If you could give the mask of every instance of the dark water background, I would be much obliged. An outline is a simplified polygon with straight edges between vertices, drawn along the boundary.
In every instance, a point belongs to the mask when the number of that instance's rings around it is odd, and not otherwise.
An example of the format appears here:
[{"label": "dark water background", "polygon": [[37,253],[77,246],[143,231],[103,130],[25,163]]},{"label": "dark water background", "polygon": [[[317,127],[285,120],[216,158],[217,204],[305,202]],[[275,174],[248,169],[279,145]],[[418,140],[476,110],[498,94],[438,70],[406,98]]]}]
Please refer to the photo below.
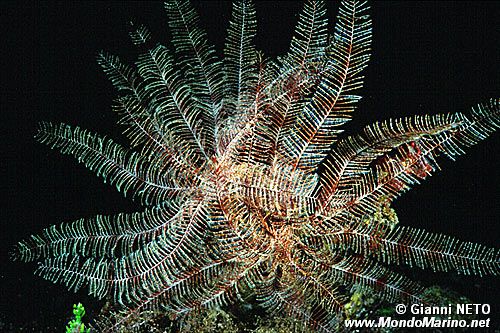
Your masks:
[{"label": "dark water background", "polygon": [[[127,36],[127,22],[131,19],[148,24],[157,40],[165,42],[169,39],[162,3],[141,2],[68,2],[13,1],[2,4],[3,36],[0,111],[3,129],[1,174],[3,199],[0,259],[0,331],[62,331],[71,314],[72,303],[82,302],[91,316],[102,304],[87,296],[85,290],[75,294],[33,275],[34,264],[14,263],[8,260],[8,251],[16,242],[53,224],[93,215],[136,211],[139,206],[127,200],[71,158],[50,150],[33,139],[37,123],[42,120],[78,125],[108,136],[121,143],[126,143],[110,106],[115,92],[95,61],[96,51],[105,49],[130,61],[134,60],[134,49]],[[374,35],[372,60],[366,72],[366,83],[360,94],[364,97],[348,129],[350,134],[372,121],[415,114],[466,111],[477,103],[500,95],[500,59],[498,19],[500,15],[500,2],[376,2],[372,10]],[[440,172],[398,200],[395,204],[401,223],[492,246],[499,247],[499,171],[500,137],[497,133],[488,140],[471,149],[455,163],[441,159],[444,172]],[[257,46],[268,55],[274,56],[286,52],[302,2],[257,2],[258,27]],[[435,274],[414,269],[410,276],[429,285],[436,284],[458,291],[476,302],[491,303],[494,317],[500,317],[499,278],[460,277],[455,274]],[[211,40],[221,51],[230,13],[230,2],[198,2],[196,6]],[[338,4],[333,2],[328,4],[331,21],[336,14]]]}]

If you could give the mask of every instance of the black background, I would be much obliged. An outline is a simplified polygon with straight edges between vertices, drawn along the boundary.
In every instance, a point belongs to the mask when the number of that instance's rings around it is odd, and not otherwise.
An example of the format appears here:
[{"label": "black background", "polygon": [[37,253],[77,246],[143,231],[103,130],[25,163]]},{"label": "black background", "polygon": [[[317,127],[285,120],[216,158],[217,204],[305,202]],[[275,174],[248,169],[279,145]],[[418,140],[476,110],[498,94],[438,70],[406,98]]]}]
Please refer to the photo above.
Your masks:
[{"label": "black background", "polygon": [[[82,301],[91,315],[100,305],[82,292],[75,294],[32,275],[33,265],[8,261],[8,251],[16,242],[53,224],[102,213],[131,212],[139,208],[72,159],[35,142],[33,138],[38,121],[45,120],[77,125],[111,137],[121,143],[126,143],[116,122],[117,117],[109,108],[115,92],[95,61],[97,51],[105,49],[130,61],[134,59],[134,48],[127,35],[127,23],[130,19],[148,24],[157,40],[168,43],[169,37],[162,3],[154,2],[14,2],[2,3],[1,19],[3,36],[0,109],[2,141],[1,177],[2,209],[0,292],[1,303],[0,332],[36,326],[36,331],[61,331],[70,316],[72,303]],[[464,112],[477,103],[500,95],[498,18],[500,14],[499,2],[470,2],[375,2],[372,9],[374,35],[372,60],[366,72],[365,87],[359,92],[363,97],[353,121],[347,126],[347,133],[353,133],[364,125],[377,120],[414,114]],[[499,169],[500,137],[497,132],[491,138],[468,150],[468,154],[454,162],[441,160],[443,170],[399,199],[395,204],[401,223],[492,246],[499,246]],[[258,22],[257,47],[272,57],[286,52],[302,3],[269,1],[256,3]],[[498,278],[460,277],[454,274],[433,274],[414,269],[410,275],[429,284],[438,284],[457,290],[477,302],[490,302],[493,310],[492,317],[499,317]],[[194,2],[210,40],[215,43],[218,51],[222,50],[230,13],[230,2]],[[329,16],[333,22],[339,4],[329,3]]]}]

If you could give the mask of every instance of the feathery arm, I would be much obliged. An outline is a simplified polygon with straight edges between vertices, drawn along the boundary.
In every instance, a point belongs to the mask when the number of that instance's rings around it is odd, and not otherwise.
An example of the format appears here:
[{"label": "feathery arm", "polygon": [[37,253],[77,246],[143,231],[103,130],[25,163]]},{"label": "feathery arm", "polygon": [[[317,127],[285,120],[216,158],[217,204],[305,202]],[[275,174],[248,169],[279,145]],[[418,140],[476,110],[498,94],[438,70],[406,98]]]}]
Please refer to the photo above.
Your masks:
[{"label": "feathery arm", "polygon": [[456,114],[448,129],[445,127],[440,130],[429,132],[425,135],[421,134],[408,143],[397,146],[392,150],[372,161],[367,168],[351,175],[351,180],[347,186],[332,199],[333,210],[331,218],[348,212],[357,216],[375,211],[382,196],[392,201],[415,184],[417,184],[438,168],[435,158],[443,154],[453,159],[459,155],[464,154],[463,148],[471,146],[486,138],[500,126],[500,100],[493,99],[488,103],[480,105],[467,116]]},{"label": "feathery arm", "polygon": [[207,126],[211,131],[209,137],[212,141],[205,142],[209,154],[216,148],[216,140],[218,136],[218,125],[220,118],[221,103],[224,91],[224,75],[222,70],[222,65],[217,58],[213,45],[208,44],[206,33],[199,28],[199,18],[191,4],[187,1],[173,0],[168,0],[165,5],[170,30],[172,34],[172,41],[177,53],[181,60],[180,64],[181,68],[186,75],[186,79],[188,83],[193,90],[194,94],[208,110],[203,116]]},{"label": "feathery arm", "polygon": [[292,165],[307,171],[314,171],[317,165],[324,157],[340,131],[339,127],[349,120],[355,104],[359,100],[359,96],[349,95],[349,92],[361,86],[363,77],[358,74],[366,67],[369,57],[371,38],[371,21],[366,13],[368,8],[364,2],[354,1],[343,1],[339,10],[339,14],[335,28],[335,46],[332,50],[331,61],[326,65],[329,69],[325,73],[311,100],[298,117],[292,129],[282,142],[283,147],[282,154]]},{"label": "feathery arm", "polygon": [[36,137],[39,141],[59,150],[64,154],[72,155],[94,172],[116,186],[117,190],[125,194],[131,192],[146,205],[156,204],[160,202],[186,194],[190,189],[171,177],[173,172],[168,165],[163,163],[161,158],[156,160],[148,159],[135,152],[131,152],[110,140],[77,127],[73,128],[65,124],[56,125],[46,122],[42,122],[39,127],[39,131]]}]

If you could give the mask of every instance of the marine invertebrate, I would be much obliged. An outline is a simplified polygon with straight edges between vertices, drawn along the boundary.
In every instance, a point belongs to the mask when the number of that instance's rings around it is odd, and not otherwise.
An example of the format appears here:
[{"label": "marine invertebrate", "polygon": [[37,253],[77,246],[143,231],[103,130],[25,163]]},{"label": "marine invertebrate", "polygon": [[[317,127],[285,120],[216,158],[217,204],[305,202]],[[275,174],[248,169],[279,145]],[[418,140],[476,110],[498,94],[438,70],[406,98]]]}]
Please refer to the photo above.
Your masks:
[{"label": "marine invertebrate", "polygon": [[436,168],[435,158],[441,154],[456,155],[498,127],[498,99],[481,106],[468,116],[460,114],[410,118],[371,125],[359,135],[338,140],[341,125],[347,122],[359,97],[352,94],[363,83],[360,74],[369,59],[371,25],[364,3],[343,2],[333,37],[329,40],[323,2],[307,1],[289,53],[275,62],[261,57],[250,43],[255,31],[255,14],[250,2],[236,2],[223,62],[217,60],[202,31],[196,27],[197,16],[187,4],[173,1],[166,4],[174,37],[175,59],[166,47],[152,43],[148,30],[141,26],[131,34],[134,42],[144,50],[133,69],[121,63],[117,57],[102,52],[99,61],[122,94],[115,103],[135,150],[129,150],[81,129],[47,123],[41,124],[38,139],[78,158],[125,193],[132,193],[146,207],[144,212],[83,220],[50,229],[18,245],[17,256],[25,261],[45,258],[38,271],[49,280],[62,281],[76,289],[86,284],[98,298],[112,293],[118,303],[138,310],[160,307],[177,316],[200,307],[226,304],[250,291],[270,311],[285,309],[320,329],[330,330],[338,309],[348,300],[342,287],[356,284],[375,289],[387,299],[417,299],[421,289],[418,285],[387,269],[383,263],[404,263],[441,270],[455,269],[463,273],[498,273],[498,251],[419,231],[373,223],[370,216]]},{"label": "marine invertebrate", "polygon": [[85,325],[82,321],[82,319],[85,315],[85,310],[84,306],[80,303],[73,305],[73,312],[74,318],[70,321],[66,327],[66,333],[86,333],[90,332],[90,329],[85,329]]}]

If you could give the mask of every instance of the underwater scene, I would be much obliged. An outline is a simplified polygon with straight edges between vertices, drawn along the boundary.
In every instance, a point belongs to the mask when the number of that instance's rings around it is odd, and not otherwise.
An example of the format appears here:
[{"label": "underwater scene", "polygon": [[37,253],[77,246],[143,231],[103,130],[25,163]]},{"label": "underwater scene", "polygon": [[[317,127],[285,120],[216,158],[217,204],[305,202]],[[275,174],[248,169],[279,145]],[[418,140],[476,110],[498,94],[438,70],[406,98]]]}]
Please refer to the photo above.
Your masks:
[{"label": "underwater scene", "polygon": [[3,16],[7,24],[2,96],[4,132],[4,230],[2,238],[0,332],[255,332],[500,332],[500,236],[499,213],[500,95],[499,2],[249,1],[170,1],[7,2]]}]

